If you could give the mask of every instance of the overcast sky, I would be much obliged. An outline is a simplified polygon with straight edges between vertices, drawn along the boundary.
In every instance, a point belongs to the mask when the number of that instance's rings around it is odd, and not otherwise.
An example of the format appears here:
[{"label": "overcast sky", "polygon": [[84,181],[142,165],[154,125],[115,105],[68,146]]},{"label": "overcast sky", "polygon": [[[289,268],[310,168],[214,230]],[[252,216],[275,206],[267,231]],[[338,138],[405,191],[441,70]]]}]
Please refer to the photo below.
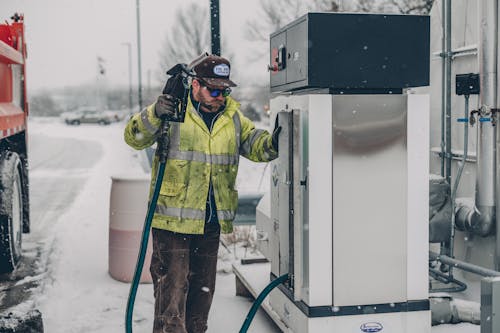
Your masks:
[{"label": "overcast sky", "polygon": [[[137,85],[136,16],[136,0],[0,0],[0,20],[4,21],[15,12],[24,12],[28,47],[28,84],[30,89],[53,88],[78,85],[82,83],[94,84],[97,76],[97,55],[104,59],[108,84],[128,86],[128,50],[124,43],[130,42],[132,46],[133,83]],[[159,49],[174,20],[175,10],[195,0],[140,0],[141,22],[142,66],[142,85],[148,85],[148,70],[151,75],[152,85],[156,83],[156,74],[159,70]],[[246,20],[256,15],[259,0],[220,0],[221,16],[221,34],[227,41],[236,57],[233,64],[239,68],[242,76],[246,74],[266,80],[265,59],[249,69],[245,62],[245,55],[252,51],[243,37],[243,27]],[[209,0],[196,0],[199,3],[209,7]]]}]

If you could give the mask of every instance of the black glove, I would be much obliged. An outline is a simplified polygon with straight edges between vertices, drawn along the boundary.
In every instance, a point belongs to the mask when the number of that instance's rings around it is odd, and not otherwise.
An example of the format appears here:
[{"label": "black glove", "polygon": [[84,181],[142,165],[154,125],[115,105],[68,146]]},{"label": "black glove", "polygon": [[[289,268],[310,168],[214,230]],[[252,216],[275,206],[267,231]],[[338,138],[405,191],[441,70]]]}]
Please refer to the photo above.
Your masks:
[{"label": "black glove", "polygon": [[278,117],[276,117],[274,128],[272,135],[272,145],[274,150],[278,151],[278,143],[279,135],[282,129],[282,127],[278,125]]},{"label": "black glove", "polygon": [[176,111],[176,103],[175,98],[168,94],[163,94],[158,97],[157,102],[155,106],[155,115],[159,118],[163,118],[170,119],[175,117]]}]

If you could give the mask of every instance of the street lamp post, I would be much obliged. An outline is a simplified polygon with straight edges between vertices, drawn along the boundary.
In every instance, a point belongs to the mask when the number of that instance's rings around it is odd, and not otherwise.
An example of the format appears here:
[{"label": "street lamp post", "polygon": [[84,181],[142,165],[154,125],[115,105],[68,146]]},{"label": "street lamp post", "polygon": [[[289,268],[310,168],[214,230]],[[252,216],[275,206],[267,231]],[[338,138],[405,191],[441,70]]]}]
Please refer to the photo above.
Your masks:
[{"label": "street lamp post", "polygon": [[132,107],[133,109],[132,100],[132,56],[131,43],[129,42],[125,42],[120,44],[127,46],[128,50],[128,67],[129,87],[129,92],[128,96],[129,102],[129,112],[132,113]]},{"label": "street lamp post", "polygon": [[141,43],[140,22],[140,0],[136,0],[136,8],[137,30],[137,42],[138,64],[138,97],[139,111],[141,111],[143,102],[142,97],[142,78],[141,57]]}]

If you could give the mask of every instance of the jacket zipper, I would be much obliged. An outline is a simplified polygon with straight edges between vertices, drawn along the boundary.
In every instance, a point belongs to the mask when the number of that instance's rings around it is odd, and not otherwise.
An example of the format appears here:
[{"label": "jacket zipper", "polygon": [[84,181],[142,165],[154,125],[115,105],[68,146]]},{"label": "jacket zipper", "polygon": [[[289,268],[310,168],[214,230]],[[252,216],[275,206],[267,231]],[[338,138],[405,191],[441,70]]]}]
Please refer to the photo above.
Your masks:
[{"label": "jacket zipper", "polygon": [[[209,214],[210,212],[209,216],[208,223],[212,223],[212,212],[213,214],[212,207],[212,196],[210,193],[210,188],[212,188],[212,191],[215,199],[215,191],[212,180],[211,174],[210,172],[209,189],[209,195],[208,193],[209,201],[209,210],[210,208]],[[223,112],[220,112],[212,119],[209,130],[211,136],[213,126],[216,120],[220,115]],[[210,153],[212,152],[210,151],[209,151]],[[211,165],[212,167],[212,162]]]}]

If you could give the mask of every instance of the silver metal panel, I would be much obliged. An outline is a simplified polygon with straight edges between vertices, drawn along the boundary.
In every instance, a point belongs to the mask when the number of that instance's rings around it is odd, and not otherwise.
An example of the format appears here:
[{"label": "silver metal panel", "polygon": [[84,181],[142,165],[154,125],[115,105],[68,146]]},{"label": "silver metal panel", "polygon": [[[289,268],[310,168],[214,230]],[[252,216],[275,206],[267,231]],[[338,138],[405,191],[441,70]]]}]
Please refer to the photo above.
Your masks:
[{"label": "silver metal panel", "polygon": [[[292,117],[291,110],[287,109],[278,113],[279,124],[282,128],[279,139],[279,155],[278,164],[279,166],[277,175],[278,181],[278,208],[279,230],[279,258],[280,262],[279,269],[279,275],[290,273],[290,254],[293,250],[293,245],[290,241],[290,227],[291,211],[294,207],[291,207],[291,190],[293,178],[293,169],[290,161],[293,157],[293,152],[290,148],[293,137]],[[273,171],[273,178],[275,177]]]},{"label": "silver metal panel", "polygon": [[429,154],[428,150],[429,144],[429,95],[414,95],[407,96],[407,121],[408,127],[407,141],[408,157],[408,182],[407,243],[408,252],[407,259],[407,277],[408,283],[407,300],[428,299],[428,272],[429,208]]},{"label": "silver metal panel", "polygon": [[333,292],[332,265],[332,240],[332,205],[333,181],[332,162],[333,158],[332,151],[332,131],[333,125],[332,120],[333,116],[332,109],[332,95],[308,95],[304,97],[307,104],[309,129],[307,145],[308,157],[308,219],[304,225],[304,230],[308,230],[309,239],[307,256],[308,263],[307,278],[308,284],[303,286],[307,292],[304,296],[304,302],[310,306],[318,306],[331,305]]},{"label": "silver metal panel", "polygon": [[296,300],[302,300],[307,293],[304,287],[309,285],[308,275],[309,269],[309,231],[307,227],[308,223],[308,173],[307,169],[308,163],[308,110],[304,108],[299,109],[294,109],[293,113],[294,135],[294,146],[293,144],[294,157],[293,161],[294,165],[294,260],[294,295]]},{"label": "silver metal panel", "polygon": [[333,99],[333,273],[333,301],[335,306],[400,302],[406,301],[407,277],[407,165],[406,136],[407,132],[406,111],[406,96],[372,95],[359,95],[345,96],[335,95]]},{"label": "silver metal panel", "polygon": [[273,226],[273,232],[270,239],[272,249],[271,268],[272,273],[278,276],[289,272],[289,253],[294,248],[289,246],[289,233],[290,215],[292,208],[290,204],[291,200],[290,191],[293,179],[292,174],[293,170],[290,164],[290,160],[293,156],[293,152],[290,149],[292,128],[290,127],[291,121],[290,111],[287,104],[279,104],[275,110],[277,114],[279,124],[282,128],[278,143],[279,157],[271,163],[271,218]]}]

